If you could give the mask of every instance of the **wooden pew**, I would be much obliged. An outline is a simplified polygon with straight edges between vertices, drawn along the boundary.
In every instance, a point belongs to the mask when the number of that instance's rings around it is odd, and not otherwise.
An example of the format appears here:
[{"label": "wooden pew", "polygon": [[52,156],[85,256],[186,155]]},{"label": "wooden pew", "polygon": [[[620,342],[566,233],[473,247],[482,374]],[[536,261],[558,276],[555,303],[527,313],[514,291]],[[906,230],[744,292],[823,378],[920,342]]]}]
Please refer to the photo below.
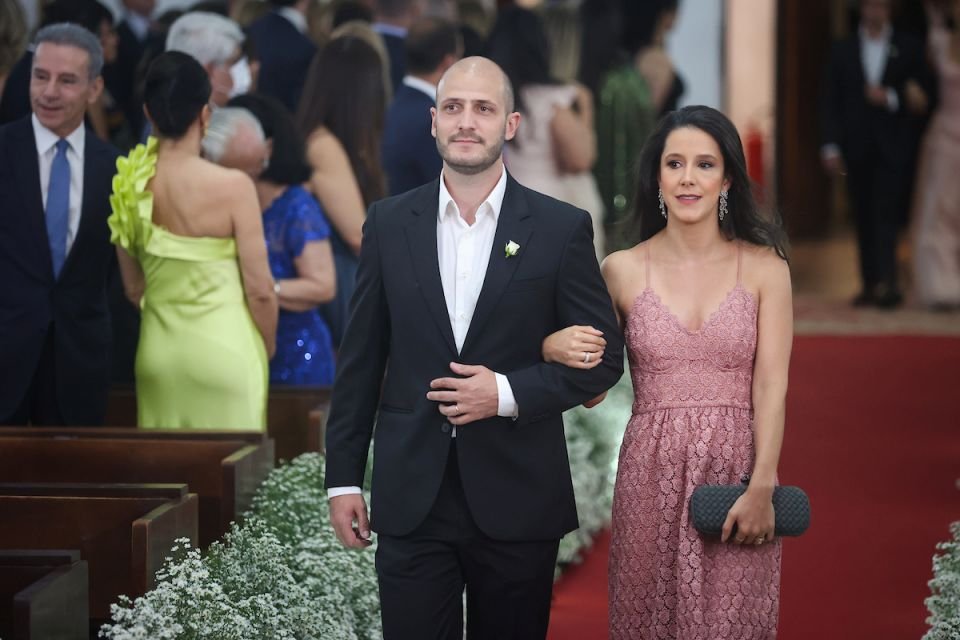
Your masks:
[{"label": "wooden pew", "polygon": [[65,640],[88,640],[88,563],[80,559],[80,552],[76,550],[0,550],[0,637],[11,639],[36,640],[60,639]]},{"label": "wooden pew", "polygon": [[276,442],[276,460],[290,460],[305,452],[322,452],[325,422],[329,407],[331,389],[305,386],[272,386],[268,398],[268,433]]},{"label": "wooden pew", "polygon": [[[325,422],[328,412],[331,389],[326,387],[296,386],[283,386],[275,385],[269,390],[267,415],[267,435],[275,441],[275,461],[290,460],[304,452],[322,452]],[[105,426],[130,427],[136,424],[137,412],[135,391],[131,385],[115,385],[110,391]]]},{"label": "wooden pew", "polygon": [[273,443],[264,434],[244,432],[230,437],[223,432],[215,432],[209,439],[198,433],[177,431],[167,432],[120,429],[121,434],[104,432],[97,428],[70,429],[22,428],[0,428],[0,482],[107,483],[186,483],[199,497],[200,519],[199,540],[203,547],[218,539],[229,529],[229,523],[249,508],[255,491],[273,467]]},{"label": "wooden pew", "polygon": [[0,488],[0,521],[9,525],[0,528],[0,549],[12,550],[33,549],[77,549],[89,568],[89,613],[91,618],[104,620],[109,617],[109,607],[122,594],[135,598],[154,587],[156,575],[177,538],[188,538],[195,543],[197,539],[198,517],[198,498],[182,484],[136,484],[114,485],[1,483]]}]

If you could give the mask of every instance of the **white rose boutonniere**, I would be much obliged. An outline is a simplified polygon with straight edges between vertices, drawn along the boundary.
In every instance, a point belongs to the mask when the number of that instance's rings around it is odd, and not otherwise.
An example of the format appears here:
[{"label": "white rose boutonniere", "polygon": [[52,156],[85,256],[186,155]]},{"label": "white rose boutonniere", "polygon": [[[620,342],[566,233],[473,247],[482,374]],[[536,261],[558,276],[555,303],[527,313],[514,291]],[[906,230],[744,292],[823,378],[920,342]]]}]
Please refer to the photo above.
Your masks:
[{"label": "white rose boutonniere", "polygon": [[515,256],[518,252],[521,246],[515,242],[511,240],[505,246],[505,257],[508,258]]}]

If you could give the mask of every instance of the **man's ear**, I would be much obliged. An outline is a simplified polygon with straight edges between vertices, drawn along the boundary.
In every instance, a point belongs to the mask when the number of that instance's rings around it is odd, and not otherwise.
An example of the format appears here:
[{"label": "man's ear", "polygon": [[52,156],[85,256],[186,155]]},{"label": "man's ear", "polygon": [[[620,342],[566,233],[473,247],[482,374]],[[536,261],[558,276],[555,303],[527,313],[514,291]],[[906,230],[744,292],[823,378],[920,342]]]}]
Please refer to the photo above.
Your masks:
[{"label": "man's ear", "polygon": [[434,138],[438,137],[437,136],[437,127],[436,125],[437,111],[436,107],[430,107],[431,121],[431,133]]},{"label": "man's ear", "polygon": [[98,100],[102,93],[104,88],[104,81],[102,76],[97,76],[92,83],[92,89],[87,101],[91,105],[95,103]]},{"label": "man's ear", "polygon": [[521,119],[521,114],[518,112],[512,112],[507,117],[506,126],[505,128],[504,139],[508,141],[514,138],[519,127]]}]

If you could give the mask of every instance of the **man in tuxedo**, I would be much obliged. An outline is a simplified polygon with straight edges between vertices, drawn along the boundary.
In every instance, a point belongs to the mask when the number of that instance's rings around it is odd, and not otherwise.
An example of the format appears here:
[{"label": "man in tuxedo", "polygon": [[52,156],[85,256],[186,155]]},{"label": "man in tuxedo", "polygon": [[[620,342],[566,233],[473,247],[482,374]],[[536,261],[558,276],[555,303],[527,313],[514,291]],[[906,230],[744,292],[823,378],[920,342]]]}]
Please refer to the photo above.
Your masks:
[{"label": "man in tuxedo", "polygon": [[0,287],[0,388],[0,424],[91,425],[103,423],[109,379],[110,323],[106,298],[106,280],[115,258],[106,221],[117,152],[84,127],[85,108],[96,100],[102,89],[102,51],[97,37],[74,24],[57,24],[44,27],[36,36],[30,86],[32,114],[0,128]]},{"label": "man in tuxedo", "polygon": [[[462,639],[462,591],[467,593],[467,632],[471,640],[535,640],[546,635],[558,539],[578,526],[561,413],[600,394],[622,376],[622,338],[595,258],[589,214],[521,186],[508,175],[501,160],[504,141],[514,138],[519,122],[510,85],[502,70],[486,58],[468,58],[453,65],[440,81],[432,128],[444,164],[440,178],[417,189],[373,204],[367,216],[351,317],[341,349],[326,438],[326,479],[333,527],[342,543],[352,548],[368,545],[371,528],[379,534],[376,560],[385,640]],[[607,343],[598,365],[588,371],[544,363],[540,353],[544,337],[567,325],[591,325],[603,331]],[[371,521],[360,492],[375,422]]]},{"label": "man in tuxedo", "polygon": [[430,109],[435,105],[436,85],[448,68],[459,59],[462,49],[461,38],[457,27],[451,23],[437,18],[423,18],[412,26],[405,43],[408,74],[397,91],[386,113],[382,143],[382,161],[391,195],[399,194],[433,181],[440,172],[442,163],[431,129]]},{"label": "man in tuxedo", "polygon": [[848,189],[856,223],[862,290],[853,301],[856,306],[875,305],[884,308],[896,307],[903,301],[897,281],[896,250],[898,224],[911,181],[913,153],[919,133],[919,119],[927,109],[927,93],[924,88],[929,82],[921,44],[908,36],[894,31],[890,23],[891,0],[860,0],[861,20],[857,33],[834,45],[827,70],[821,106],[823,129],[822,163],[829,174],[847,175]]},{"label": "man in tuxedo", "polygon": [[253,41],[261,63],[258,86],[258,91],[279,99],[292,113],[296,113],[299,100],[308,70],[317,50],[316,46],[309,36],[306,13],[310,0],[268,0],[276,9],[253,23],[248,30],[248,35]]}]

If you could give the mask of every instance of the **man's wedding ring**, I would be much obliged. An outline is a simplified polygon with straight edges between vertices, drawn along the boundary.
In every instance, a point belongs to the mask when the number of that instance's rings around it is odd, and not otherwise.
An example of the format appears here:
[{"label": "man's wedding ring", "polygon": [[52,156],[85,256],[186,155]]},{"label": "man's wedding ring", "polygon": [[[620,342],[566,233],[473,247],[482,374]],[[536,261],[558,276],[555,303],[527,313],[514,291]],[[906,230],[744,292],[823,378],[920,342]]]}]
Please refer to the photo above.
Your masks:
[{"label": "man's wedding ring", "polygon": [[588,352],[584,352],[583,364],[584,363],[589,363],[590,355],[590,353]]},{"label": "man's wedding ring", "polygon": [[460,413],[458,404],[455,404],[454,407],[454,415],[459,417]]}]

